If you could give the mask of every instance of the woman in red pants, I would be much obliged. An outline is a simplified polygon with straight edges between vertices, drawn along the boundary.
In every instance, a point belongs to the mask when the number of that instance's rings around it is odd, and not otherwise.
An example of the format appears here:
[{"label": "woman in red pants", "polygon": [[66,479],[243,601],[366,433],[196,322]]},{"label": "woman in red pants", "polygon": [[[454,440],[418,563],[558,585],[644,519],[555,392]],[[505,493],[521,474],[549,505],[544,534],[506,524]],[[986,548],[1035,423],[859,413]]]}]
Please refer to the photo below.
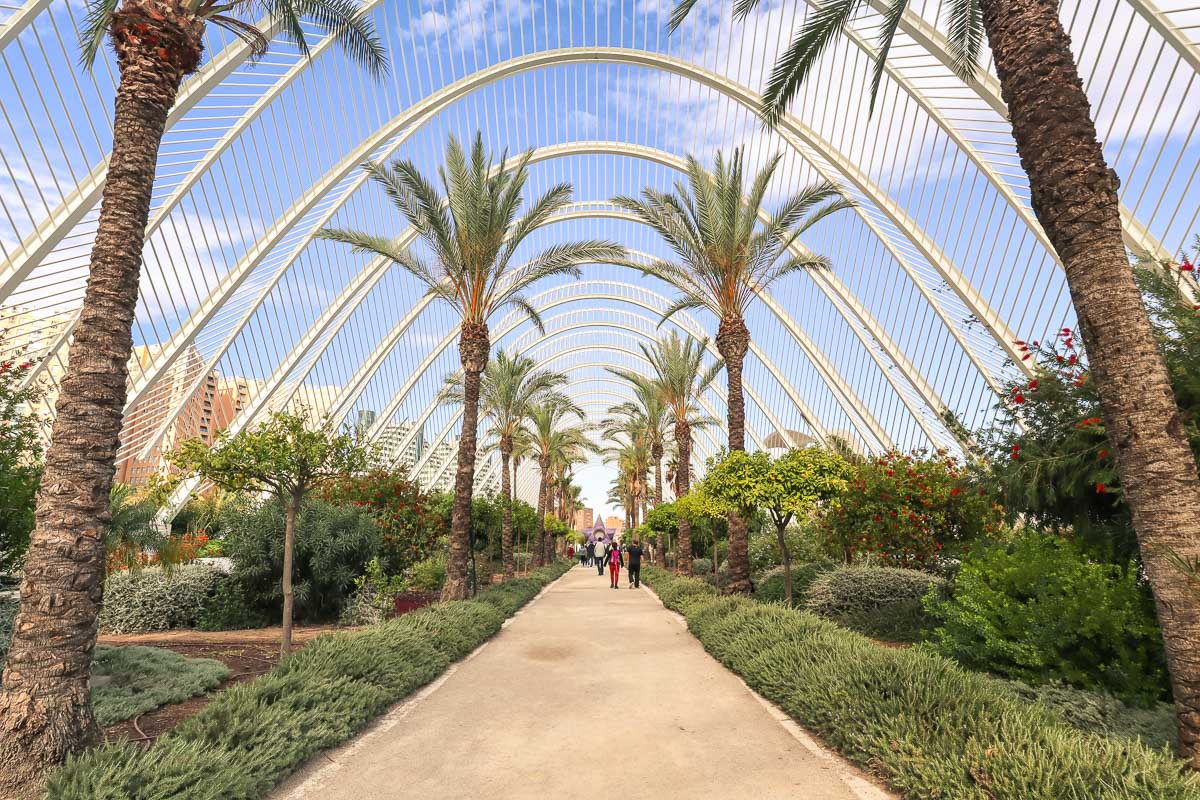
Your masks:
[{"label": "woman in red pants", "polygon": [[624,566],[622,554],[618,544],[615,540],[611,546],[607,556],[607,560],[610,577],[610,586],[614,589],[618,588],[620,569]]}]

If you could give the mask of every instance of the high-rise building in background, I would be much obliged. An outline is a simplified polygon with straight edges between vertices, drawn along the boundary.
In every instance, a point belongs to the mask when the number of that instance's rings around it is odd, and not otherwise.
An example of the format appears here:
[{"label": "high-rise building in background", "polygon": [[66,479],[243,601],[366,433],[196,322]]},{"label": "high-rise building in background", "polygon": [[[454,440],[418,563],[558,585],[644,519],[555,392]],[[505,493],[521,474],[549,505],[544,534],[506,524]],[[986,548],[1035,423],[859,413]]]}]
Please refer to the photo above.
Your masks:
[{"label": "high-rise building in background", "polygon": [[592,530],[595,517],[593,510],[589,508],[582,508],[575,511],[573,522],[573,527],[576,531],[587,532]]},{"label": "high-rise building in background", "polygon": [[614,529],[618,535],[624,531],[624,520],[619,517],[610,515],[606,518],[605,527],[609,529]]}]

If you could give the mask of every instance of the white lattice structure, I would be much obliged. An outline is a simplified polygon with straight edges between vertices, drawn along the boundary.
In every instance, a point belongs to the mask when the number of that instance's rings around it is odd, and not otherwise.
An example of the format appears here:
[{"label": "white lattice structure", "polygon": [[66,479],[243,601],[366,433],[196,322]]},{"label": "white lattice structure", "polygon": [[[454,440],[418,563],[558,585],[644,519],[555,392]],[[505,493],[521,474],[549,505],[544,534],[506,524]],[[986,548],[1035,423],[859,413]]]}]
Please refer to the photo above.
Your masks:
[{"label": "white lattice structure", "polygon": [[[311,59],[279,41],[263,62],[249,64],[244,46],[212,28],[202,69],[188,80],[168,124],[151,213],[135,341],[144,354],[134,365],[122,458],[148,463],[196,417],[243,429],[271,409],[300,403],[364,428],[394,457],[438,477],[445,465],[425,468],[457,436],[458,414],[433,402],[444,375],[457,367],[452,317],[398,269],[312,238],[327,223],[404,235],[404,224],[358,167],[365,158],[404,157],[431,171],[440,163],[447,133],[469,138],[479,128],[493,150],[537,148],[528,192],[565,180],[575,187],[575,205],[532,235],[528,248],[584,236],[615,239],[643,257],[666,254],[655,235],[606,200],[674,182],[686,153],[708,160],[716,149],[744,146],[753,165],[780,151],[779,192],[823,178],[836,180],[859,207],[821,223],[802,245],[831,257],[832,272],[788,277],[756,302],[747,320],[756,344],[746,365],[748,430],[752,447],[785,430],[818,439],[847,433],[863,450],[955,444],[940,416],[948,408],[973,428],[991,419],[995,388],[1007,373],[1023,368],[1012,345],[1071,324],[1072,313],[1061,271],[1034,217],[993,72],[966,83],[953,76],[939,24],[944,0],[915,0],[899,26],[874,117],[867,114],[866,88],[882,0],[832,47],[776,131],[765,131],[752,112],[772,62],[816,0],[766,4],[741,23],[730,19],[731,3],[707,2],[675,36],[665,30],[668,1],[620,0],[606,3],[536,0],[366,0],[392,59],[387,78],[374,82],[315,32]],[[0,6],[0,296],[7,346],[41,358],[35,379],[50,389],[42,413],[48,420],[82,293],[110,144],[114,67],[103,56],[93,73],[77,68],[76,30],[85,6],[74,0],[11,0]],[[1129,247],[1164,257],[1176,253],[1198,227],[1200,13],[1194,0],[1064,0],[1062,10],[1110,163],[1121,176],[1126,236]],[[627,392],[602,369],[611,363],[644,369],[636,345],[652,337],[672,289],[631,271],[591,264],[580,281],[549,282],[534,292],[549,321],[545,335],[514,317],[493,320],[493,340],[569,373],[571,390],[595,418]],[[694,334],[714,333],[715,321],[699,313],[667,323]],[[704,398],[711,414],[724,414],[722,388]],[[720,446],[715,436],[698,441],[698,460]],[[484,464],[479,479],[494,482],[495,464]]]}]

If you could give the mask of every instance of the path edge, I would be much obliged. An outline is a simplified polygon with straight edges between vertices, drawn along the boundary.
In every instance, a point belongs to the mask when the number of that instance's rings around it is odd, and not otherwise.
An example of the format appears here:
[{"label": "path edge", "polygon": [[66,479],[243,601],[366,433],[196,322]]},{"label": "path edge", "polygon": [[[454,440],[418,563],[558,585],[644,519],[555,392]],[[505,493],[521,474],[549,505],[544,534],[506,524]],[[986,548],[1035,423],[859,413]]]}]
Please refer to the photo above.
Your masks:
[{"label": "path edge", "polygon": [[[900,796],[867,777],[860,768],[835,751],[821,743],[814,735],[801,726],[778,706],[754,690],[742,677],[719,662],[702,646],[704,654],[718,664],[720,668],[735,677],[747,693],[757,701],[784,730],[813,756],[828,765],[835,775],[858,800],[902,800]],[[686,619],[683,615],[665,606],[661,599],[649,585],[642,583],[642,588],[691,636]]]},{"label": "path edge", "polygon": [[500,631],[484,641],[468,654],[452,664],[434,680],[398,702],[349,739],[331,748],[315,753],[300,767],[273,787],[266,796],[267,800],[304,800],[327,783],[343,768],[338,758],[353,754],[368,740],[388,732],[439,689],[465,664],[472,660],[493,642],[505,628],[521,616],[572,571],[573,567],[549,583],[512,615],[503,620]]}]

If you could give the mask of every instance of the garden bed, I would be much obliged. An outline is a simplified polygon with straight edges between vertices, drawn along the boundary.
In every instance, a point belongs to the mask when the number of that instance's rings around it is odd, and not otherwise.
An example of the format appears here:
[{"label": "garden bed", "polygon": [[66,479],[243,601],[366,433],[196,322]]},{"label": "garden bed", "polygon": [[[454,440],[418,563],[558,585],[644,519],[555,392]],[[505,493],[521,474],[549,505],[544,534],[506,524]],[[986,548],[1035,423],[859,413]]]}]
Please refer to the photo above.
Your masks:
[{"label": "garden bed", "polygon": [[318,752],[346,741],[397,702],[428,683],[500,630],[504,619],[535,597],[545,586],[565,573],[571,565],[560,563],[482,591],[473,601],[443,603],[379,624],[320,637],[264,675],[213,695],[212,701],[147,747],[129,742],[112,742],[74,757],[50,777],[46,793],[49,800],[77,800],[212,797],[234,800],[264,797],[276,783]]},{"label": "garden bed", "polygon": [[[122,740],[149,743],[201,710],[220,692],[240,683],[251,681],[273,669],[279,662],[279,631],[275,628],[273,638],[268,630],[231,631],[210,633],[186,630],[151,634],[107,636],[100,637],[100,644],[128,645],[133,644],[162,648],[193,658],[208,658],[223,662],[231,674],[211,693],[164,706],[134,718],[104,728],[106,742]],[[329,629],[296,629],[293,647],[298,650],[308,641]]]},{"label": "garden bed", "polygon": [[1165,751],[1156,751],[1134,740],[1081,732],[1049,709],[1029,701],[993,677],[968,671],[948,660],[916,649],[892,649],[806,612],[740,598],[722,597],[704,582],[652,568],[642,574],[666,606],[685,615],[690,630],[708,651],[761,694],[852,760],[871,770],[907,797],[976,800],[1019,798],[1026,800],[1195,800],[1200,797],[1200,778]]}]

